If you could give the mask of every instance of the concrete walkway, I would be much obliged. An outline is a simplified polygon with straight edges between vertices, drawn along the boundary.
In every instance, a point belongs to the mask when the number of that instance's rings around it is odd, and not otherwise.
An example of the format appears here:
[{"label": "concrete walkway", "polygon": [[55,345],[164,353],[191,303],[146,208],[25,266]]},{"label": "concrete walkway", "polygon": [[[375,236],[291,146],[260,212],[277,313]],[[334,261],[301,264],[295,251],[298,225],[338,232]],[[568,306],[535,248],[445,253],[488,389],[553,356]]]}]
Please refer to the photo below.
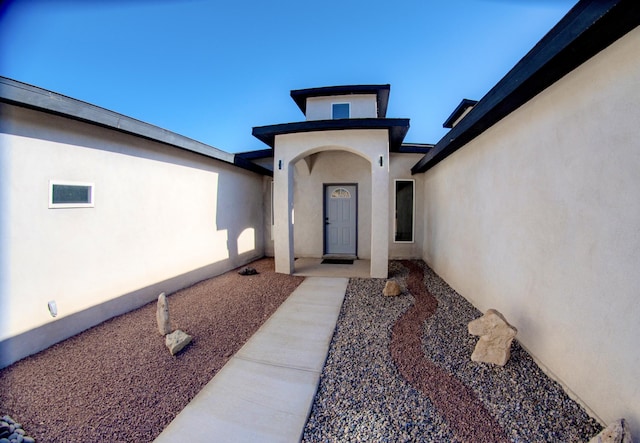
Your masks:
[{"label": "concrete walkway", "polygon": [[172,443],[177,441],[206,442],[299,442],[309,414],[348,283],[348,278],[308,277],[300,285],[278,309],[156,439],[156,443]]}]

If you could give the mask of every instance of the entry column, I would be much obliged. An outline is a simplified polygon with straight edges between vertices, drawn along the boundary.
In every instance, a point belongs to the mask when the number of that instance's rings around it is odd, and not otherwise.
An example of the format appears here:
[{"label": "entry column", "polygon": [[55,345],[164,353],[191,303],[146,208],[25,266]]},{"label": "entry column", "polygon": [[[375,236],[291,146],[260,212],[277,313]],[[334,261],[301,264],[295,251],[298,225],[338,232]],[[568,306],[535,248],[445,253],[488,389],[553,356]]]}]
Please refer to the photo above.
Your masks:
[{"label": "entry column", "polygon": [[293,205],[293,168],[290,164],[289,159],[278,159],[274,155],[274,176],[274,241],[275,271],[279,273],[288,274],[292,274],[294,270],[293,231],[292,215]]},{"label": "entry column", "polygon": [[389,175],[388,164],[389,160],[388,151],[383,154],[375,157],[371,163],[371,255],[371,264],[370,273],[373,278],[388,278],[388,264],[389,214]]}]

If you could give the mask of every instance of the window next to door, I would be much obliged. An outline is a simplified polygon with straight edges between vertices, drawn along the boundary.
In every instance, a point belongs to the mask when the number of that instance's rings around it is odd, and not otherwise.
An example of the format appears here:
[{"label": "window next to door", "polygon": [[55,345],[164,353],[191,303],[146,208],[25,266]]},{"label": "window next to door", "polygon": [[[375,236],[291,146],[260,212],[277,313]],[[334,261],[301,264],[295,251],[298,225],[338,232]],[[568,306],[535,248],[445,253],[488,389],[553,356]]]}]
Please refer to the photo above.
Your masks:
[{"label": "window next to door", "polygon": [[414,242],[414,237],[415,189],[415,180],[405,180],[395,179],[395,208],[394,239],[395,242]]}]

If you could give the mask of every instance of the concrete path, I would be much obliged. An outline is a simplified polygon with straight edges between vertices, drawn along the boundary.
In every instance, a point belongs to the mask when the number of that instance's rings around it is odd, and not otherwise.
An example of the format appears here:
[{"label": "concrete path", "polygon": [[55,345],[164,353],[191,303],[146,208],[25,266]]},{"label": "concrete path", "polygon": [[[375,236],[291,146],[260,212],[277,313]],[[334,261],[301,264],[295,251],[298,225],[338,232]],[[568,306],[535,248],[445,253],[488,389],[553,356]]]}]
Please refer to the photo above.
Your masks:
[{"label": "concrete path", "polygon": [[308,277],[300,285],[278,309],[156,439],[155,443],[172,443],[177,441],[206,442],[299,442],[309,414],[348,283],[348,278]]}]

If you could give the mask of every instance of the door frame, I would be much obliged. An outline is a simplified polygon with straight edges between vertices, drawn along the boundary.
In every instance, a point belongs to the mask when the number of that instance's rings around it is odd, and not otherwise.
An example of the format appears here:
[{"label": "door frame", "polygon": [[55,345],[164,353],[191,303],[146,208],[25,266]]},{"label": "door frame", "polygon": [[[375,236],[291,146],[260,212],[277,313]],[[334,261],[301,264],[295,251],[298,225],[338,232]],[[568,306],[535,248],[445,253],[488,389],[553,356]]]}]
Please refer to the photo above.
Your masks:
[{"label": "door frame", "polygon": [[355,239],[355,251],[354,256],[358,258],[358,229],[359,225],[358,221],[359,209],[358,205],[359,201],[358,183],[345,183],[342,182],[338,183],[323,183],[322,193],[323,209],[323,213],[321,221],[323,236],[323,256],[331,255],[332,256],[340,256],[338,255],[350,256],[350,254],[327,254],[327,231],[325,223],[327,216],[327,187],[334,186],[354,186],[355,188]]}]

